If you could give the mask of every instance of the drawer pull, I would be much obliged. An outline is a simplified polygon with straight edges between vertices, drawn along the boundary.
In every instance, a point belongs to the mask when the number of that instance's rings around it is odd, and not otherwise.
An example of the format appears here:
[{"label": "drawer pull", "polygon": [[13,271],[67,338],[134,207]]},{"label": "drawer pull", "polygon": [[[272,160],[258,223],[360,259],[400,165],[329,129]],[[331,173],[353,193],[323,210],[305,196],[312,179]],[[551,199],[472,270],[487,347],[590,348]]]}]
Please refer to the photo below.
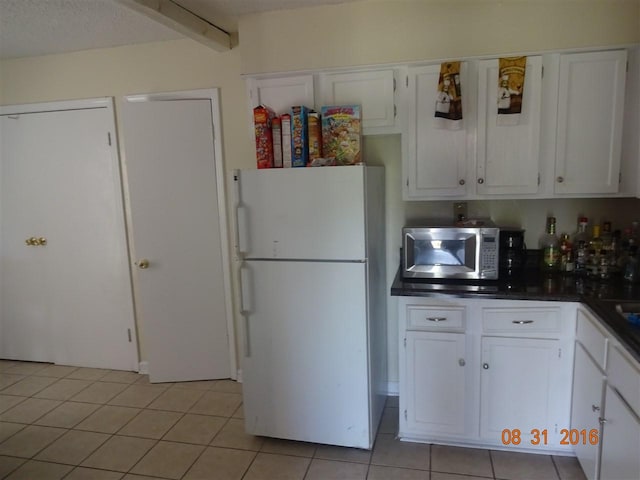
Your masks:
[{"label": "drawer pull", "polygon": [[488,363],[484,363],[483,365],[483,369],[487,370],[488,368],[489,370],[489,365]]},{"label": "drawer pull", "polygon": [[527,324],[531,324],[535,322],[532,320],[513,320],[512,323],[515,324],[522,325]]},{"label": "drawer pull", "polygon": [[466,365],[466,361],[462,358],[460,358],[458,362],[460,367],[462,367]]},{"label": "drawer pull", "polygon": [[447,317],[428,317],[426,318],[428,321],[435,322],[439,322],[446,321],[447,319]]}]

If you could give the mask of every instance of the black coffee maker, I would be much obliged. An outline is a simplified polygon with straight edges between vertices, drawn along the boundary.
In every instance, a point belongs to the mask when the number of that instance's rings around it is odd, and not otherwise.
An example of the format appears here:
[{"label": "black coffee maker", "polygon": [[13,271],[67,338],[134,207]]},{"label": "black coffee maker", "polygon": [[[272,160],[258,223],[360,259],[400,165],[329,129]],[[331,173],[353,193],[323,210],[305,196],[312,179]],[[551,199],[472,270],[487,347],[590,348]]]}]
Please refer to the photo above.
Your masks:
[{"label": "black coffee maker", "polygon": [[526,246],[524,240],[524,236],[525,230],[521,229],[504,229],[500,228],[499,253],[499,264],[500,276],[512,276],[521,274],[525,268],[526,258]]}]

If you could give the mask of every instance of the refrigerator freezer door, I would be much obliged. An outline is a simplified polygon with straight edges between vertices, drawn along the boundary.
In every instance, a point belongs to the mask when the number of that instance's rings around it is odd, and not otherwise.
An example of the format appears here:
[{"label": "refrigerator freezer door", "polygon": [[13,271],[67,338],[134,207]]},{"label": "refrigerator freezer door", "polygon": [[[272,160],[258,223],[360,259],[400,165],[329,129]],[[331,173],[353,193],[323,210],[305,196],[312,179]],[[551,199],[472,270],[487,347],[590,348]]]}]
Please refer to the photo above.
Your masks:
[{"label": "refrigerator freezer door", "polygon": [[359,166],[339,167],[249,170],[239,172],[237,216],[238,225],[239,247],[246,259],[265,258],[333,260],[361,260],[365,258],[365,219],[364,166]]},{"label": "refrigerator freezer door", "polygon": [[246,337],[243,377],[244,410],[246,430],[252,434],[303,441],[371,449],[372,439],[368,400],[368,362],[365,276],[367,266],[363,263],[248,261],[244,267],[243,295],[247,301],[245,330]]}]

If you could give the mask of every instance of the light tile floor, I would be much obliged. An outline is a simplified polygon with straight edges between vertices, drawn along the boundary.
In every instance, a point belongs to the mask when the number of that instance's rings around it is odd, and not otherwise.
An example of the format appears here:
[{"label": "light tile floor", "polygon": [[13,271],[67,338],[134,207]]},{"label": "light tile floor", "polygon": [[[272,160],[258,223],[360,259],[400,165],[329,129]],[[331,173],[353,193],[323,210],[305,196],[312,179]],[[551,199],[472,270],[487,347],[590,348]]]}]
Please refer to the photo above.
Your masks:
[{"label": "light tile floor", "polygon": [[0,479],[59,480],[148,480],[157,479],[212,480],[216,479],[275,480],[295,479],[316,480],[346,479],[361,480],[469,480],[498,479],[585,480],[575,458],[535,455],[401,442],[396,439],[398,412],[397,398],[389,397],[373,451],[369,451],[257,437],[244,434],[241,385],[229,380],[150,385],[147,376],[134,373],[0,360]]}]

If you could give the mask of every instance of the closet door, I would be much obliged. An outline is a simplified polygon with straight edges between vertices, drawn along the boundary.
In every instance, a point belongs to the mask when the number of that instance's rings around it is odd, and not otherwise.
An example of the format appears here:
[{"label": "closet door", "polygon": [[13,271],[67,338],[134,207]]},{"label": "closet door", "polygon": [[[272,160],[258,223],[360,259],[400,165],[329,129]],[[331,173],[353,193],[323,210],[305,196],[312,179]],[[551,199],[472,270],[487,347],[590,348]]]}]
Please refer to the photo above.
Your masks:
[{"label": "closet door", "polygon": [[[42,105],[39,110],[33,106],[2,118],[2,197],[0,201],[2,216],[2,356],[15,359],[50,361],[60,364],[128,370],[137,369],[137,354],[119,169],[115,148],[113,113],[110,101],[101,100],[97,102],[74,102]],[[26,245],[25,238],[36,238],[36,245]]]},{"label": "closet door", "polygon": [[[47,300],[44,261],[46,247],[39,245],[41,237],[45,235],[45,211],[42,207],[42,198],[49,198],[47,176],[38,159],[42,145],[31,140],[42,133],[42,115],[29,118],[19,115],[1,115],[0,120],[0,253],[0,324],[2,329],[0,335],[0,358],[48,362],[53,361],[49,304]],[[45,134],[41,139],[48,144],[54,139]]]}]

